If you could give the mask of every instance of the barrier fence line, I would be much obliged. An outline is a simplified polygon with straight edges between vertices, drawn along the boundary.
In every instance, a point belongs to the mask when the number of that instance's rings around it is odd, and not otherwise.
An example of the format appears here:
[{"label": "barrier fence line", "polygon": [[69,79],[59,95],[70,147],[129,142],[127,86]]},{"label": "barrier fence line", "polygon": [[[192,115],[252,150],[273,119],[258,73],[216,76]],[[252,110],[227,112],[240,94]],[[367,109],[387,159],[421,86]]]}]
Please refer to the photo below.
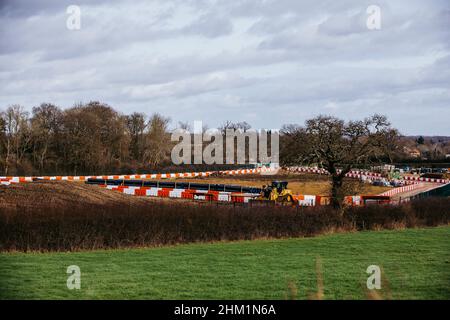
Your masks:
[{"label": "barrier fence line", "polygon": [[260,194],[233,192],[214,191],[208,190],[186,189],[165,188],[151,187],[118,186],[114,185],[100,185],[100,186],[110,190],[119,192],[130,195],[141,196],[147,196],[169,198],[179,198],[195,200],[201,200],[225,202],[237,202],[248,203],[250,199],[254,198]]},{"label": "barrier fence line", "polygon": [[[313,167],[287,167],[287,170],[293,172],[303,172],[319,174],[327,175],[330,173],[326,170],[321,168]],[[377,173],[366,171],[353,170],[346,174],[346,176],[351,177],[358,177],[365,176],[371,178],[380,178],[383,176],[379,173]],[[337,170],[338,174],[339,173],[343,170]]]},{"label": "barrier fence line", "polygon": [[[203,200],[213,202],[224,202],[245,203],[249,203],[251,199],[258,197],[259,193],[253,193],[231,192],[206,190],[192,189],[165,188],[155,187],[125,186],[119,185],[99,185],[99,187],[129,195],[138,196],[143,196],[169,198],[174,198],[196,200]],[[294,195],[294,199],[298,201],[298,206],[311,206],[330,205],[331,196],[315,195]],[[346,196],[344,200],[345,205],[354,206],[365,205],[364,196]]]},{"label": "barrier fence line", "polygon": [[425,182],[438,183],[445,184],[450,183],[450,180],[444,179],[427,178],[419,177],[415,177],[407,176],[403,178],[403,179],[407,181],[414,181]]},{"label": "barrier fence line", "polygon": [[[259,194],[255,193],[228,192],[220,191],[203,190],[193,189],[183,189],[169,188],[149,187],[127,186],[107,185],[98,185],[101,187],[114,191],[120,192],[128,195],[141,196],[146,196],[168,198],[178,198],[196,200],[202,200],[220,202],[227,202],[248,203],[250,200],[259,196]],[[326,197],[313,195],[296,195],[295,199],[299,201],[299,206],[313,206],[321,204],[321,199]]]},{"label": "barrier fence line", "polygon": [[[207,177],[217,172],[215,171],[208,171],[204,172],[173,173],[153,174],[138,174],[116,175],[78,176],[31,176],[27,177],[13,176],[4,176],[0,177],[0,184],[8,185],[12,183],[16,183],[31,182],[35,180],[60,181],[85,181],[90,178],[103,179],[154,179],[177,178]],[[353,170],[346,174],[346,177],[359,179],[364,178],[371,180],[381,180],[382,174],[368,171]],[[217,171],[220,175],[231,175],[248,174],[269,171],[273,169],[265,167],[261,168]],[[406,176],[401,180],[408,184],[413,184],[421,182],[428,182],[445,184],[450,182],[450,180],[442,179],[426,178]],[[327,170],[315,167],[287,167],[286,169],[291,172],[304,172],[325,175],[329,174]]]},{"label": "barrier fence line", "polygon": [[[368,171],[353,170],[346,174],[346,177],[355,178],[359,179],[363,177],[370,180],[379,180],[383,177],[381,173],[377,173]],[[399,180],[407,184],[412,184],[421,182],[425,182],[438,183],[445,184],[450,183],[450,180],[446,179],[426,178],[420,177],[416,177],[406,176]],[[302,172],[319,174],[324,175],[328,175],[329,173],[327,170],[315,167],[287,167],[286,169],[291,172]],[[338,173],[342,171],[338,170]]]},{"label": "barrier fence line", "polygon": [[196,172],[180,173],[146,174],[116,175],[84,176],[31,176],[27,177],[11,176],[4,176],[0,177],[0,183],[3,184],[8,185],[12,183],[18,183],[31,182],[36,180],[53,181],[86,181],[90,178],[99,179],[157,179],[183,178],[206,177],[216,173],[220,175],[236,175],[258,173],[271,171],[272,169],[265,167],[260,168],[216,171]]},{"label": "barrier fence line", "polygon": [[415,190],[423,186],[423,184],[419,184],[414,184],[400,187],[389,190],[380,194],[380,196],[392,196],[397,194]]}]

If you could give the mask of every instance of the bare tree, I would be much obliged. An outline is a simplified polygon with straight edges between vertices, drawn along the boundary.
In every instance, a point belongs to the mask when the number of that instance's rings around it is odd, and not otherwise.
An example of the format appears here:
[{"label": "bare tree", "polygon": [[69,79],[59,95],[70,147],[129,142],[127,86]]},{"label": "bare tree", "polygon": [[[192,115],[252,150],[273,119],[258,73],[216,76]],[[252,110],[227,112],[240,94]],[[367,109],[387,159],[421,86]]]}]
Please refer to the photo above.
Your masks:
[{"label": "bare tree", "polygon": [[136,112],[126,117],[127,129],[130,136],[130,153],[133,159],[138,160],[136,161],[141,161],[143,156],[145,143],[145,131],[147,127],[146,118],[145,114]]},{"label": "bare tree", "polygon": [[251,130],[251,125],[248,123],[244,121],[243,122],[239,122],[235,124],[236,128],[242,130],[243,132],[247,132],[250,128]]},{"label": "bare tree", "polygon": [[77,106],[64,111],[63,126],[63,157],[66,170],[70,170],[74,174],[88,173],[98,167],[103,162],[101,137],[99,133],[100,121],[96,115],[90,112],[87,112],[83,106]]},{"label": "bare tree", "polygon": [[168,125],[171,119],[163,117],[159,114],[153,114],[148,123],[148,131],[146,137],[146,143],[144,153],[144,161],[150,164],[150,166],[154,168],[166,161],[168,161],[172,144],[168,130]]},{"label": "bare tree", "polygon": [[53,152],[57,148],[56,143],[57,138],[56,135],[61,131],[62,117],[62,112],[59,108],[52,104],[44,103],[37,107],[33,107],[33,115],[31,119],[31,125],[33,149],[33,155],[38,165],[40,172],[44,170],[46,161],[49,157],[53,148]]},{"label": "bare tree", "polygon": [[178,124],[177,129],[179,129],[184,130],[188,132],[192,132],[193,130],[191,125],[187,122],[179,121]]},{"label": "bare tree", "polygon": [[238,129],[238,128],[237,124],[229,120],[227,120],[218,128],[222,133],[224,135],[226,134],[226,130],[230,129],[234,129],[234,130]]},{"label": "bare tree", "polygon": [[91,102],[84,107],[84,113],[91,113],[96,119],[97,126],[95,129],[96,133],[99,137],[100,146],[98,146],[101,157],[101,161],[97,167],[102,170],[112,170],[114,171],[121,167],[122,163],[128,159],[129,141],[128,142],[129,137],[124,134],[126,131],[126,119],[111,107],[109,105],[94,101],[96,102]]},{"label": "bare tree", "polygon": [[305,127],[290,131],[286,130],[293,139],[305,139],[301,143],[304,141],[303,147],[299,149],[297,157],[290,158],[290,162],[301,163],[314,163],[330,172],[331,182],[331,193],[333,206],[337,207],[341,207],[344,195],[342,191],[343,182],[345,176],[353,167],[369,163],[386,156],[388,146],[398,134],[397,130],[393,129],[385,116],[379,115],[375,115],[360,121],[352,121],[346,122],[340,119],[329,116],[320,116],[306,121]]},{"label": "bare tree", "polygon": [[4,120],[4,116],[3,112],[0,112],[0,168],[1,172],[5,172],[6,160],[5,158],[6,154],[7,141],[6,134],[6,121]]},{"label": "bare tree", "polygon": [[297,165],[308,161],[310,149],[309,142],[305,128],[300,127],[299,125],[293,124],[289,124],[282,127],[280,131],[280,159],[285,166]]},{"label": "bare tree", "polygon": [[5,170],[5,175],[8,175],[10,166],[13,163],[15,170],[18,170],[22,160],[24,157],[31,140],[31,136],[28,121],[28,111],[27,113],[21,105],[12,105],[3,113],[2,118],[3,116],[4,129],[6,140]]}]

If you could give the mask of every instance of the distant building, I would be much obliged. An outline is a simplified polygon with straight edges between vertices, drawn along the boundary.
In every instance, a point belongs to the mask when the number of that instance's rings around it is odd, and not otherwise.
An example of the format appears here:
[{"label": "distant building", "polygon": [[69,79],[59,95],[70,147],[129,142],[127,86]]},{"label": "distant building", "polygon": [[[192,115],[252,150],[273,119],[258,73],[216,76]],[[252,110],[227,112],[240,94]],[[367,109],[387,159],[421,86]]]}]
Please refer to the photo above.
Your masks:
[{"label": "distant building", "polygon": [[371,167],[371,171],[378,172],[385,172],[385,173],[394,171],[395,167],[395,165],[383,164],[385,165],[377,166],[373,166]]},{"label": "distant building", "polygon": [[410,152],[409,155],[414,158],[418,158],[422,155],[421,154],[418,150],[414,150]]},{"label": "distant building", "polygon": [[408,157],[415,158],[419,158],[421,157],[421,153],[418,149],[412,148],[404,147],[404,152],[410,156]]}]

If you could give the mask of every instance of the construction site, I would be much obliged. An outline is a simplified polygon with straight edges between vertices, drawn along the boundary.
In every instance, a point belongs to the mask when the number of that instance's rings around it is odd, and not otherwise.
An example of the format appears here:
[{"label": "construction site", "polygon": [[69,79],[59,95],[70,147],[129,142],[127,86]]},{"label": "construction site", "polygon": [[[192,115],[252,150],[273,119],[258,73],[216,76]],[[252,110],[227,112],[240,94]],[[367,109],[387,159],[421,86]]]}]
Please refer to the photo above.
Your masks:
[{"label": "construction site", "polygon": [[[231,318],[256,315],[281,317],[287,303],[276,304],[275,300],[343,300],[450,299],[450,134],[449,130],[450,36],[448,4],[443,1],[386,1],[372,4],[359,1],[238,0],[174,1],[51,1],[0,0],[0,144],[0,301],[22,299],[114,300],[127,299],[158,300],[147,310],[165,309],[162,318],[227,318],[216,303],[221,300],[256,300],[223,303]],[[305,305],[294,304],[293,314],[301,314]],[[117,304],[128,318],[132,309]],[[312,305],[315,315],[327,309]],[[12,305],[12,312],[29,309]],[[351,307],[343,315],[356,314]],[[166,305],[159,300],[174,300]]]},{"label": "construction site", "polygon": [[[75,197],[90,199],[100,192],[105,195],[104,201],[113,201],[119,192],[129,196],[156,198],[181,199],[214,202],[247,204],[251,206],[257,204],[278,205],[309,206],[330,205],[330,199],[329,191],[330,185],[327,173],[323,170],[317,168],[299,167],[291,167],[280,169],[274,169],[264,166],[258,166],[260,168],[222,171],[120,175],[98,176],[52,176],[30,177],[0,177],[0,182],[3,187],[0,193],[3,206],[10,202],[7,197],[11,193],[24,193],[25,197],[33,199],[33,190],[39,190],[39,186],[44,182],[47,188],[54,188],[55,192],[50,192],[49,197],[57,197],[61,194],[66,197],[73,193]],[[370,203],[387,204],[397,204],[408,201],[432,190],[440,190],[450,183],[447,179],[420,178],[420,176],[406,175],[400,179],[396,179],[396,187],[376,184],[372,181],[387,180],[381,173],[354,170],[347,174],[350,194],[346,195],[344,205],[365,205]],[[56,192],[61,188],[67,192]],[[115,191],[110,193],[98,190]],[[25,194],[28,189],[29,193]]]}]

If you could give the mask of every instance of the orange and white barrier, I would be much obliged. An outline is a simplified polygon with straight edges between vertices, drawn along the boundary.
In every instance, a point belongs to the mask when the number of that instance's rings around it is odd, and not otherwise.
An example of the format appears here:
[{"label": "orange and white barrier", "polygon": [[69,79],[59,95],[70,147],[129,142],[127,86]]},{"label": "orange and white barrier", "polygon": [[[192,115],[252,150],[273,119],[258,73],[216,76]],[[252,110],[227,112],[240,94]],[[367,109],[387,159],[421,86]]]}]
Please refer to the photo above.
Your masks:
[{"label": "orange and white barrier", "polygon": [[121,192],[125,194],[139,196],[163,197],[168,198],[179,198],[195,200],[201,200],[225,202],[237,202],[248,203],[249,200],[257,196],[256,194],[240,193],[216,191],[189,189],[172,189],[168,188],[146,187],[123,186],[107,185],[102,185],[100,186],[110,190]]},{"label": "orange and white barrier", "polygon": [[[228,192],[207,190],[185,189],[150,187],[106,185],[99,185],[100,187],[130,195],[139,196],[144,196],[170,198],[177,198],[195,200],[201,200],[215,202],[227,202],[248,203],[250,199],[256,198],[258,194],[252,193]],[[422,185],[414,184],[393,189],[376,196],[370,195],[366,195],[346,196],[343,202],[347,205],[354,206],[362,206],[368,203],[391,203],[398,204],[398,201],[392,202],[390,197],[396,194],[414,190]],[[294,199],[298,201],[298,206],[313,206],[330,205],[331,196],[309,195],[293,195]]]},{"label": "orange and white barrier", "polygon": [[311,173],[327,175],[329,174],[328,171],[325,170],[320,168],[314,167],[302,167],[298,166],[300,167],[287,167],[286,170],[289,171],[294,172]]},{"label": "orange and white barrier", "polygon": [[29,182],[38,180],[55,181],[86,181],[90,178],[107,180],[105,179],[162,179],[185,178],[206,177],[217,173],[220,175],[235,175],[252,174],[270,171],[273,169],[262,166],[261,168],[232,170],[216,171],[199,172],[177,173],[151,174],[142,174],[120,175],[111,175],[89,176],[33,176],[25,177],[13,176],[5,177],[7,176],[0,177],[0,181],[5,184]]},{"label": "orange and white barrier", "polygon": [[410,184],[412,185],[408,185],[392,189],[387,191],[380,194],[380,196],[392,196],[401,193],[412,191],[422,187],[424,185],[420,184]]},{"label": "orange and white barrier", "polygon": [[450,180],[446,179],[425,178],[422,177],[406,176],[403,179],[406,181],[425,182],[437,183],[444,184],[450,183]]},{"label": "orange and white barrier", "polygon": [[364,203],[361,196],[357,195],[359,196],[346,196],[344,199],[344,204],[346,205],[355,206],[359,206],[363,204]]},{"label": "orange and white barrier", "polygon": [[[383,177],[380,173],[376,173],[367,171],[363,171],[353,170],[346,174],[346,177],[355,178],[360,178],[364,177],[368,179],[375,179],[377,180]],[[315,167],[288,167],[287,170],[293,172],[311,173],[325,175],[329,175],[328,171],[324,169]],[[342,170],[337,170],[338,174]]]},{"label": "orange and white barrier", "polygon": [[0,185],[10,185],[11,183],[9,180],[5,179],[0,179]]},{"label": "orange and white barrier", "polygon": [[320,199],[318,202],[317,196],[313,195],[296,195],[294,198],[298,201],[298,205],[301,206],[315,206],[316,204],[320,204]]},{"label": "orange and white barrier", "polygon": [[[382,178],[382,174],[368,171],[353,170],[346,174],[346,177],[355,178],[359,179],[363,178],[371,180],[379,180]],[[425,182],[438,183],[445,184],[450,183],[450,180],[446,179],[425,178],[419,177],[409,176],[405,176],[402,180],[405,184],[409,184],[421,182]],[[321,168],[313,167],[288,167],[287,170],[293,172],[299,172],[319,174],[323,175],[327,175],[330,173],[326,170]],[[338,169],[338,174],[340,171]]]}]

